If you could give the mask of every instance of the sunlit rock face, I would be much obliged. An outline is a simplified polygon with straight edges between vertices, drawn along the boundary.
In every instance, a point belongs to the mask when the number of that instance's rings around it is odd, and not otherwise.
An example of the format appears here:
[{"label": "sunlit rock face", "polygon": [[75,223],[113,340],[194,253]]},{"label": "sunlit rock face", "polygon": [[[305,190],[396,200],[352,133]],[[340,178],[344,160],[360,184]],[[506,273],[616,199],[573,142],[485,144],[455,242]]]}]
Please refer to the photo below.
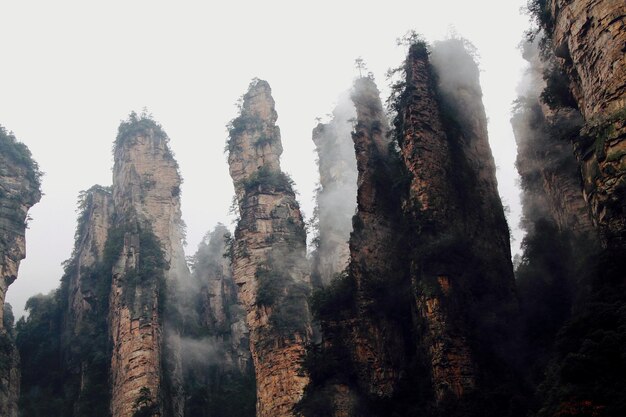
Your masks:
[{"label": "sunlit rock face", "polygon": [[313,141],[316,147],[320,180],[317,196],[317,205],[318,237],[316,250],[313,256],[313,274],[320,285],[326,286],[331,282],[332,278],[346,269],[350,254],[348,243],[352,229],[352,218],[356,210],[357,174],[353,143],[351,137],[352,125],[356,117],[354,106],[347,95],[341,96],[330,121],[324,124],[320,122],[313,130]]},{"label": "sunlit rock face", "polygon": [[624,49],[626,38],[626,6],[621,1],[603,0],[599,1],[583,0],[568,1],[556,0],[548,3],[551,20],[547,30],[557,60],[567,75],[570,90],[585,120],[585,126],[580,137],[573,142],[582,171],[585,198],[590,206],[594,221],[598,226],[602,240],[610,251],[616,251],[614,255],[623,257],[626,251],[626,56]]},{"label": "sunlit rock face", "polygon": [[14,136],[6,132],[4,128],[0,126],[0,337],[2,344],[0,351],[0,358],[4,365],[0,370],[0,415],[11,417],[17,417],[17,405],[20,383],[19,356],[14,343],[14,336],[11,329],[5,328],[4,321],[5,299],[8,288],[17,278],[20,261],[26,257],[25,233],[28,211],[41,197],[38,168],[26,146],[17,142]]},{"label": "sunlit rock face", "polygon": [[[110,303],[110,328],[113,345],[111,368],[112,395],[111,410],[113,416],[131,417],[139,405],[154,408],[154,413],[182,416],[183,399],[181,393],[179,357],[176,346],[166,346],[162,313],[166,307],[163,300],[170,294],[176,280],[188,278],[182,243],[182,227],[180,205],[180,188],[181,180],[176,163],[169,148],[167,136],[157,124],[147,119],[125,121],[120,128],[114,154],[113,183],[113,199],[116,216],[114,226],[123,232],[122,249],[114,266]],[[165,371],[167,375],[169,391],[165,393]]]},{"label": "sunlit rock face", "polygon": [[233,274],[239,298],[246,310],[246,322],[250,332],[250,347],[256,375],[257,391],[257,417],[294,415],[292,408],[301,398],[309,377],[300,370],[306,346],[311,336],[310,316],[307,298],[310,291],[310,275],[306,254],[306,237],[303,220],[290,181],[280,169],[279,159],[282,152],[279,129],[275,124],[277,117],[269,84],[261,80],[254,80],[244,97],[241,113],[231,124],[228,162],[235,189],[240,216],[235,233],[233,252]]}]

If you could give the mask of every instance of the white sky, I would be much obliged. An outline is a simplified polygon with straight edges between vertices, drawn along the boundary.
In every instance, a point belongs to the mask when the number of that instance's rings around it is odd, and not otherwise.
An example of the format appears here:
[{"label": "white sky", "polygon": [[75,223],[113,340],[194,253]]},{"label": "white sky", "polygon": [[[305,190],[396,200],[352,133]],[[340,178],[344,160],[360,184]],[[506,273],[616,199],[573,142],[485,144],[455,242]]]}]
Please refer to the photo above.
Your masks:
[{"label": "white sky", "polygon": [[431,41],[444,38],[451,28],[475,44],[480,54],[481,80],[489,123],[490,142],[496,159],[501,195],[511,209],[509,223],[515,234],[514,251],[518,250],[521,234],[517,228],[520,212],[514,164],[516,149],[509,121],[511,104],[525,64],[517,48],[529,20],[519,11],[527,0],[445,0],[379,1],[352,0],[211,2],[205,1],[4,1],[0,3],[0,123],[29,147],[44,173],[42,201],[30,210],[33,219],[27,232],[27,258],[22,262],[18,279],[9,289],[8,299],[19,317],[29,296],[56,288],[62,273],[61,262],[69,257],[73,246],[78,192],[94,184],[111,185],[112,147],[120,120],[146,106],[169,135],[183,178],[182,211],[188,227],[188,255],[193,254],[202,236],[218,222],[232,226],[228,210],[234,193],[223,149],[226,137],[225,124],[237,114],[235,104],[254,76],[267,80],[273,89],[284,148],[282,168],[293,176],[305,216],[313,212],[313,190],[318,177],[311,135],[315,117],[330,113],[339,94],[350,87],[355,76],[354,59],[362,55],[386,99],[385,71],[400,64],[405,51],[394,40],[413,28]]}]

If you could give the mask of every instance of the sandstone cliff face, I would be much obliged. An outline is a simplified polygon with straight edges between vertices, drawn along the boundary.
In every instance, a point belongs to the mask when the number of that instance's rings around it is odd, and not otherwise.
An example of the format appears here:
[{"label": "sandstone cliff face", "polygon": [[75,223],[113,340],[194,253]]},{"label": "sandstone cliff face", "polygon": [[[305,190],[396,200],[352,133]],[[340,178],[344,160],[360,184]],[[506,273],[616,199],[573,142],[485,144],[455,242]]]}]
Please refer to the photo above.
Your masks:
[{"label": "sandstone cliff face", "polygon": [[547,29],[557,59],[568,76],[570,89],[586,122],[582,137],[574,141],[577,157],[581,166],[584,184],[584,194],[605,245],[611,250],[617,251],[614,256],[623,256],[626,251],[626,57],[623,50],[626,39],[626,6],[623,2],[608,0],[553,0],[548,3],[550,19]]},{"label": "sandstone cliff face", "polygon": [[333,119],[326,124],[320,123],[313,131],[313,138],[318,156],[318,163],[320,179],[319,189],[317,193],[317,211],[319,232],[317,249],[314,255],[314,274],[322,285],[328,285],[335,275],[345,270],[348,265],[350,252],[348,243],[352,227],[351,220],[356,208],[357,174],[353,143],[351,139],[352,121],[356,117],[354,106],[347,96],[342,96],[336,108],[333,112]]},{"label": "sandstone cliff face", "polygon": [[[485,357],[492,355],[500,362],[504,351],[502,337],[516,310],[508,231],[495,180],[495,168],[487,139],[486,119],[481,99],[477,67],[458,39],[435,44],[432,54],[432,68],[424,45],[416,44],[411,47],[406,63],[406,88],[399,98],[395,125],[402,156],[410,177],[409,192],[404,204],[404,212],[412,230],[410,272],[415,291],[416,308],[422,320],[423,342],[430,360],[432,381],[437,402],[444,406],[444,400],[460,399],[480,387],[481,378],[486,385],[491,384],[482,377],[493,367]],[[490,315],[499,317],[500,323],[489,320]],[[437,72],[438,85],[434,83],[433,71]]]},{"label": "sandstone cliff face", "polygon": [[279,158],[282,152],[279,129],[275,124],[277,117],[268,82],[255,80],[245,95],[240,116],[233,121],[230,131],[229,158],[230,174],[233,179],[241,218],[236,228],[233,255],[233,274],[240,299],[246,310],[246,320],[250,333],[250,347],[257,380],[257,417],[293,415],[292,408],[301,398],[309,379],[300,369],[306,346],[311,334],[310,317],[307,299],[310,288],[310,278],[305,254],[306,238],[302,217],[289,180],[280,170]]},{"label": "sandstone cliff face", "polygon": [[[179,368],[175,346],[168,350],[174,357],[173,362],[167,366],[164,357],[166,353],[164,341],[163,300],[170,292],[176,280],[184,278],[187,272],[183,254],[180,203],[180,175],[168,145],[168,138],[158,125],[149,119],[133,120],[131,114],[131,120],[122,124],[116,143],[113,174],[113,199],[116,216],[115,225],[123,231],[123,243],[120,256],[113,268],[113,278],[110,299],[110,325],[113,348],[111,367],[112,392],[111,409],[113,417],[131,416],[138,407],[149,409],[155,415],[182,415],[183,400],[180,394]],[[173,392],[165,393],[164,372],[167,372]]]},{"label": "sandstone cliff face", "polygon": [[17,279],[20,261],[26,256],[25,247],[25,232],[28,210],[41,199],[40,184],[40,174],[37,165],[32,159],[30,152],[26,146],[16,141],[15,137],[0,126],[0,334],[1,344],[0,355],[3,365],[0,369],[0,415],[11,417],[17,417],[17,403],[19,395],[19,356],[14,344],[13,335],[10,329],[6,329],[4,323],[5,298],[9,285]]}]

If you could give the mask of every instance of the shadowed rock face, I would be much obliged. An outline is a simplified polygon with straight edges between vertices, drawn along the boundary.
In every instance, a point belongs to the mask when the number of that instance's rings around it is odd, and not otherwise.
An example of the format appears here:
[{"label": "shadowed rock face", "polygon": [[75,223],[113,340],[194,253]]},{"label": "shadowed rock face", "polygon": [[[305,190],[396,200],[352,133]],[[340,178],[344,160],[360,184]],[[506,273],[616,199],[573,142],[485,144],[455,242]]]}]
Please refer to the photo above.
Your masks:
[{"label": "shadowed rock face", "polygon": [[[428,353],[435,396],[439,405],[445,405],[445,400],[463,400],[466,395],[481,389],[481,376],[492,371],[488,357],[502,361],[505,353],[503,337],[515,314],[514,278],[510,258],[509,234],[495,180],[495,167],[487,139],[486,120],[481,98],[477,67],[458,39],[434,44],[431,65],[425,48],[420,45],[411,46],[406,63],[406,88],[400,97],[396,126],[402,157],[410,175],[409,193],[404,202],[404,214],[412,229],[410,271],[415,292],[416,308],[422,322],[422,344]],[[499,317],[499,323],[489,321],[491,315]]]},{"label": "shadowed rock face", "polygon": [[280,170],[279,158],[282,152],[279,129],[275,124],[277,117],[270,88],[267,82],[260,80],[253,82],[245,95],[240,116],[233,121],[230,129],[229,158],[230,173],[234,183],[240,215],[235,234],[233,253],[233,274],[239,297],[246,310],[246,320],[250,333],[250,348],[255,369],[257,388],[257,417],[293,415],[292,408],[301,398],[309,378],[299,370],[311,334],[310,317],[307,299],[310,289],[310,277],[305,253],[306,239],[302,217],[289,179]]},{"label": "shadowed rock face", "polygon": [[405,359],[402,330],[399,325],[380,311],[386,307],[388,292],[398,283],[403,283],[405,276],[402,265],[402,232],[400,212],[400,200],[393,190],[394,168],[398,162],[390,151],[390,140],[387,135],[388,125],[380,99],[380,94],[373,80],[365,77],[356,81],[351,97],[357,114],[355,128],[352,135],[358,171],[357,211],[353,221],[353,231],[350,238],[350,257],[349,272],[356,285],[357,320],[354,324],[353,354],[362,388],[369,394],[381,397],[391,396],[399,376],[399,372]]},{"label": "shadowed rock face", "polygon": [[350,253],[348,243],[352,229],[352,216],[356,213],[357,174],[353,143],[351,139],[352,121],[356,116],[354,106],[348,96],[343,95],[333,113],[333,119],[325,124],[320,123],[313,130],[313,138],[318,156],[318,163],[320,179],[320,187],[317,193],[317,211],[319,231],[318,243],[313,262],[314,274],[322,285],[328,285],[335,275],[345,270],[348,264]]},{"label": "shadowed rock face", "polygon": [[626,6],[623,2],[608,0],[553,0],[548,4],[551,20],[548,35],[552,42],[554,53],[568,77],[570,89],[586,122],[582,136],[574,141],[575,150],[582,170],[585,198],[590,206],[594,221],[598,226],[602,240],[610,251],[616,251],[613,256],[623,257],[626,252],[626,56],[624,49],[626,38]]},{"label": "shadowed rock face", "polygon": [[25,232],[28,210],[41,199],[41,195],[38,168],[26,146],[16,141],[15,137],[0,126],[0,336],[3,348],[0,352],[0,360],[8,366],[3,366],[0,370],[0,415],[11,417],[17,417],[17,403],[19,395],[20,376],[19,367],[19,356],[14,344],[13,336],[4,327],[5,298],[9,285],[17,279],[20,261],[26,257],[25,238]]},{"label": "shadowed rock face", "polygon": [[[180,175],[168,145],[168,138],[158,125],[149,119],[127,121],[121,126],[116,144],[113,174],[113,197],[116,219],[114,226],[123,231],[123,247],[118,260],[113,267],[113,277],[110,301],[110,325],[113,348],[111,368],[112,393],[111,410],[113,417],[131,417],[140,399],[156,413],[178,416],[182,415],[183,399],[180,393],[180,367],[176,346],[165,348],[164,319],[161,315],[164,308],[163,297],[170,292],[175,280],[187,278],[188,273],[183,254],[180,203]],[[164,372],[168,373],[171,391],[166,394],[164,390]]]}]

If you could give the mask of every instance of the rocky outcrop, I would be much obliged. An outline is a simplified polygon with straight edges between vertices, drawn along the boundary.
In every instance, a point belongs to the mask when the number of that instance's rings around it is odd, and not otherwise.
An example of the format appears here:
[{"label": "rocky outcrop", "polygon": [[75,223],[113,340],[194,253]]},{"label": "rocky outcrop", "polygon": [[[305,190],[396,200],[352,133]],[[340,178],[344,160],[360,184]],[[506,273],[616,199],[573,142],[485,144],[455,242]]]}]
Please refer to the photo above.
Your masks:
[{"label": "rocky outcrop", "polygon": [[352,229],[352,216],[356,213],[357,174],[353,143],[351,139],[352,124],[356,116],[353,104],[346,95],[342,95],[334,111],[332,120],[325,124],[319,123],[313,130],[313,138],[318,156],[318,164],[320,180],[319,188],[317,192],[317,208],[318,236],[317,247],[313,257],[313,274],[322,285],[328,285],[333,277],[347,268],[350,254],[348,243]]},{"label": "rocky outcrop", "polygon": [[246,310],[246,320],[250,333],[250,347],[256,375],[257,391],[257,417],[294,416],[292,408],[301,398],[309,379],[301,370],[301,365],[311,333],[310,316],[307,299],[310,289],[310,278],[306,256],[306,238],[302,217],[289,179],[280,169],[279,159],[282,152],[279,129],[275,124],[277,117],[269,84],[262,80],[254,80],[244,97],[241,113],[232,123],[229,130],[228,157],[230,173],[234,183],[240,217],[235,233],[233,252],[233,274],[240,299]]},{"label": "rocky outcrop", "polygon": [[[455,401],[463,401],[470,394],[481,391],[484,395],[492,384],[485,376],[494,372],[493,361],[504,363],[506,334],[516,310],[513,273],[510,257],[509,234],[495,179],[495,167],[488,143],[484,109],[482,105],[477,66],[465,49],[461,40],[452,40],[434,44],[431,64],[424,44],[418,43],[411,46],[405,65],[406,85],[396,104],[398,115],[394,123],[402,156],[410,181],[409,190],[403,206],[404,214],[411,229],[410,273],[415,293],[416,309],[422,320],[422,345],[426,348],[436,400],[439,405],[448,407]],[[499,317],[493,321],[487,317]]]},{"label": "rocky outcrop", "polygon": [[164,346],[166,338],[163,314],[168,296],[172,294],[176,280],[184,279],[188,273],[183,253],[180,202],[180,178],[178,167],[168,146],[168,137],[154,121],[131,114],[131,118],[120,126],[114,154],[113,183],[113,200],[116,217],[114,225],[119,235],[121,251],[114,266],[110,303],[110,328],[112,340],[111,382],[112,386],[111,412],[113,417],[130,417],[136,409],[149,415],[182,415],[183,399],[181,394],[180,365],[176,346]]},{"label": "rocky outcrop", "polygon": [[614,257],[623,257],[626,252],[626,57],[623,50],[626,39],[626,6],[623,2],[608,0],[552,0],[546,5],[549,18],[543,21],[556,59],[568,77],[570,91],[574,97],[586,123],[581,136],[573,142],[582,171],[585,198],[590,206],[594,221],[598,226],[602,240]]},{"label": "rocky outcrop", "polygon": [[11,417],[17,417],[17,403],[19,395],[19,356],[14,341],[14,336],[11,328],[7,328],[4,323],[5,299],[9,285],[17,279],[20,261],[26,257],[25,236],[25,230],[27,222],[28,210],[41,199],[40,184],[40,173],[37,165],[33,160],[29,150],[24,144],[17,142],[16,138],[0,126],[0,365],[0,415]]},{"label": "rocky outcrop", "polygon": [[511,120],[518,149],[516,165],[521,178],[523,215],[522,226],[529,233],[534,233],[535,223],[543,219],[548,220],[556,225],[560,231],[571,231],[578,235],[594,233],[589,209],[583,197],[581,173],[573,153],[572,141],[576,141],[583,122],[581,115],[576,109],[570,108],[551,109],[541,101],[540,96],[546,85],[543,76],[546,67],[539,57],[539,50],[536,43],[527,42],[524,46],[524,57],[530,64],[522,84],[516,110]]}]

